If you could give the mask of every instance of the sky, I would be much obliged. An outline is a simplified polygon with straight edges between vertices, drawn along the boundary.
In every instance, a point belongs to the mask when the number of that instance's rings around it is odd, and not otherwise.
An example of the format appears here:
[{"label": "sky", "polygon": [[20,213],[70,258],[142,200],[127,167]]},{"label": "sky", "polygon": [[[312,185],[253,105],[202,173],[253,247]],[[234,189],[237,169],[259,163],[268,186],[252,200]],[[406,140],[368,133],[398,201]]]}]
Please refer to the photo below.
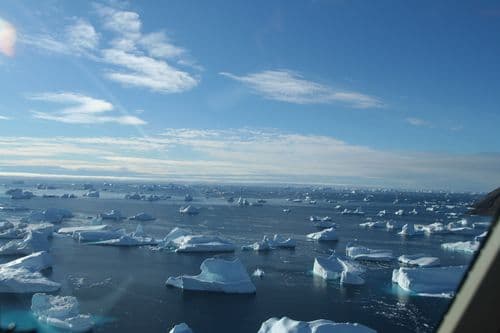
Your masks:
[{"label": "sky", "polygon": [[500,153],[498,134],[500,95],[500,5],[494,1],[344,1],[340,0],[284,1],[100,1],[25,1],[4,0],[0,9],[0,176],[71,176],[193,181],[328,184],[465,191],[488,191],[500,185]]}]

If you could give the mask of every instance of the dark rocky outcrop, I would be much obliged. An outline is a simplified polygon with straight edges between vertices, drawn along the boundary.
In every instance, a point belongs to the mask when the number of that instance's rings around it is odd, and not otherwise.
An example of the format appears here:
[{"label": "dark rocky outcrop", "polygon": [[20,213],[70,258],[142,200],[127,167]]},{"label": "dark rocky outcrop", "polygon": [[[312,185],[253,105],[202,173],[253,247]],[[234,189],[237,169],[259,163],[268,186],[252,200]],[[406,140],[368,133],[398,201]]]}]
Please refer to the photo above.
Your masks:
[{"label": "dark rocky outcrop", "polygon": [[477,202],[473,205],[473,209],[470,214],[477,215],[486,215],[493,216],[497,215],[500,211],[500,187],[487,194],[484,198]]}]

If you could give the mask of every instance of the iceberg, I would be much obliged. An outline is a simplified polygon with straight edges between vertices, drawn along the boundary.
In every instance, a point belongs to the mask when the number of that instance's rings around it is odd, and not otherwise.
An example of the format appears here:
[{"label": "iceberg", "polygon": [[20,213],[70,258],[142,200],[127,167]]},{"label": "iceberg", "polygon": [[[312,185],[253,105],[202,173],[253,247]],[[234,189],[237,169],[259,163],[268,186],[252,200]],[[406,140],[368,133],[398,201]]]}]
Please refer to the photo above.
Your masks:
[{"label": "iceberg", "polygon": [[170,242],[176,249],[175,252],[181,253],[194,252],[234,252],[236,248],[234,244],[226,240],[216,236],[194,235],[187,235],[176,238]]},{"label": "iceberg", "polygon": [[386,210],[382,210],[378,212],[377,215],[378,217],[382,217],[386,215]]},{"label": "iceberg", "polygon": [[54,208],[49,208],[42,211],[33,212],[27,217],[21,219],[21,222],[30,223],[38,223],[42,222],[53,223],[61,223],[64,219],[73,217],[73,215],[70,211],[66,209]]},{"label": "iceberg", "polygon": [[119,210],[112,209],[111,211],[99,214],[99,217],[103,220],[110,220],[119,221],[123,219],[125,219],[124,218]]},{"label": "iceberg", "polygon": [[417,229],[413,223],[408,223],[404,225],[403,226],[400,232],[398,232],[399,235],[406,236],[411,236],[422,235],[423,233],[423,231],[419,229]]},{"label": "iceberg", "polygon": [[252,250],[255,251],[268,251],[272,250],[271,242],[270,241],[267,237],[268,236],[264,236],[262,240],[260,242],[256,242],[252,244],[244,246],[243,245],[241,249],[244,251]]},{"label": "iceberg", "polygon": [[194,215],[199,214],[199,210],[196,208],[190,205],[186,206],[179,209],[179,213],[183,215]]},{"label": "iceberg", "polygon": [[57,233],[62,234],[68,234],[72,235],[76,233],[87,231],[97,231],[106,230],[108,226],[104,224],[102,225],[87,225],[71,227],[65,227],[58,229]]},{"label": "iceberg", "polygon": [[46,234],[34,231],[29,231],[27,235],[21,240],[12,240],[0,247],[0,255],[17,255],[30,254],[34,252],[41,251],[47,251],[49,248],[49,244],[48,239]]},{"label": "iceberg", "polygon": [[38,252],[9,262],[4,264],[0,265],[0,293],[23,293],[46,292],[51,292],[59,290],[61,286],[60,284],[50,280],[42,275],[39,271],[51,267],[52,263],[52,259],[47,252]]},{"label": "iceberg", "polygon": [[[315,258],[313,268],[313,274],[318,276],[326,280],[341,279],[340,283],[353,284],[363,284],[364,281],[359,275],[363,273],[365,270],[357,264],[344,260],[339,258],[334,255],[329,256],[331,257],[323,258],[319,257]],[[344,275],[344,281],[342,281],[342,275]]]},{"label": "iceberg", "polygon": [[54,296],[41,293],[35,293],[32,298],[31,310],[34,315],[41,323],[61,329],[74,332],[85,332],[91,330],[94,325],[94,322],[90,315],[84,315],[79,313],[79,305],[77,299],[72,296]]},{"label": "iceberg", "polygon": [[132,220],[145,221],[149,221],[156,220],[154,219],[156,218],[149,214],[144,212],[141,212],[135,215],[130,217],[129,219]]},{"label": "iceberg", "polygon": [[251,280],[245,268],[239,259],[231,261],[214,258],[208,258],[200,265],[201,273],[195,276],[189,276],[169,277],[165,284],[186,290],[207,291],[211,292],[234,293],[255,293],[256,289]]},{"label": "iceberg", "polygon": [[338,236],[336,230],[333,228],[329,228],[323,230],[319,232],[308,234],[307,237],[318,241],[338,241]]},{"label": "iceberg", "polygon": [[73,233],[73,238],[80,242],[94,242],[103,241],[107,240],[120,238],[121,236],[125,235],[125,230],[121,229],[119,230],[93,230],[77,231]]},{"label": "iceberg", "polygon": [[131,235],[124,235],[115,239],[111,239],[93,242],[90,242],[87,244],[92,245],[115,246],[137,246],[152,245],[156,245],[159,243],[155,239],[148,237],[138,237]]},{"label": "iceberg", "polygon": [[441,247],[446,250],[456,252],[462,252],[466,253],[471,254],[477,251],[478,250],[480,246],[480,242],[476,241],[466,241],[462,242],[458,241],[460,242],[446,243],[441,244]]},{"label": "iceberg", "polygon": [[394,214],[394,215],[400,216],[403,216],[404,214],[404,210],[402,209],[397,210]]},{"label": "iceberg", "polygon": [[285,213],[290,213],[291,211],[291,209],[283,209],[282,211]]},{"label": "iceberg", "polygon": [[386,228],[387,226],[387,222],[383,221],[367,221],[369,222],[360,223],[359,225],[360,227],[369,228]]},{"label": "iceberg", "polygon": [[249,206],[249,201],[247,199],[240,197],[239,198],[237,202],[237,205],[241,207],[242,206]]},{"label": "iceberg", "polygon": [[388,250],[378,249],[371,249],[364,247],[360,247],[347,245],[346,250],[346,255],[350,258],[355,260],[370,261],[391,261],[394,259],[392,251]]},{"label": "iceberg", "polygon": [[11,197],[11,199],[29,199],[35,196],[34,195],[32,192],[28,191],[23,191],[22,189],[16,188],[14,189],[10,189],[5,192],[6,195],[10,195]]},{"label": "iceberg", "polygon": [[340,283],[344,285],[362,285],[366,282],[363,278],[356,274],[352,272],[344,270],[341,273],[340,279]]},{"label": "iceberg", "polygon": [[253,272],[252,276],[259,277],[261,278],[264,277],[265,273],[264,271],[258,268],[259,269],[257,269]]},{"label": "iceberg", "polygon": [[170,333],[193,333],[193,332],[187,324],[183,323],[182,323],[174,326],[169,332]]},{"label": "iceberg", "polygon": [[418,211],[414,208],[412,208],[414,209],[407,214],[414,215],[418,215]]},{"label": "iceberg", "polygon": [[99,191],[93,190],[91,190],[84,194],[85,197],[99,198],[100,196],[100,195]]},{"label": "iceberg", "polygon": [[277,234],[275,234],[270,242],[272,247],[294,249],[296,246],[296,242],[295,240],[291,238],[287,238],[281,235]]},{"label": "iceberg", "polygon": [[356,323],[336,323],[329,320],[321,319],[309,322],[293,320],[287,317],[282,317],[281,319],[275,318],[271,318],[262,323],[258,333],[325,333],[329,332],[334,333],[376,333],[376,331],[364,325]]},{"label": "iceberg", "polygon": [[437,295],[448,296],[453,294],[456,290],[467,268],[466,266],[450,266],[446,267],[418,268],[406,268],[402,267],[398,269],[393,269],[392,282],[397,284],[404,290],[413,292],[422,295]]},{"label": "iceberg", "polygon": [[440,262],[439,259],[440,258],[427,256],[424,254],[415,254],[411,255],[403,255],[397,258],[399,262],[409,266],[427,267],[438,266]]}]

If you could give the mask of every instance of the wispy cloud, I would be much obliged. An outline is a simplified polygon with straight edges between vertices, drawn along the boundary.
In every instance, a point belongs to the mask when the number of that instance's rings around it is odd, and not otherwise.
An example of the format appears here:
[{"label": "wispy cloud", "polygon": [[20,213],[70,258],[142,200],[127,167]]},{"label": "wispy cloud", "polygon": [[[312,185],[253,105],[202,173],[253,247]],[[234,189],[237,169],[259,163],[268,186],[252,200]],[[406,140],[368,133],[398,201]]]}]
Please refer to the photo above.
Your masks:
[{"label": "wispy cloud", "polygon": [[[32,111],[35,118],[73,124],[85,124],[108,123],[113,123],[125,125],[142,125],[147,123],[138,117],[129,115],[121,116],[113,114],[114,106],[109,102],[80,94],[71,92],[62,92],[58,93],[45,93],[28,96],[29,99],[65,105],[67,106],[52,112]],[[114,115],[109,115],[111,113]]]},{"label": "wispy cloud", "polygon": [[500,153],[462,154],[402,152],[386,151],[348,143],[329,136],[309,135],[283,132],[276,130],[244,129],[222,130],[187,129],[169,129],[158,135],[146,137],[119,138],[113,137],[64,137],[44,138],[22,137],[0,137],[0,168],[4,171],[40,173],[70,173],[82,175],[107,175],[129,177],[146,177],[158,179],[188,179],[192,180],[288,182],[388,186],[399,186],[415,188],[449,188],[457,190],[486,190],[493,183],[499,183]]},{"label": "wispy cloud", "polygon": [[64,34],[60,35],[49,34],[25,35],[21,36],[21,42],[48,52],[72,56],[83,56],[100,64],[103,68],[104,77],[128,87],[139,87],[162,93],[180,93],[191,89],[199,84],[199,75],[192,73],[189,69],[198,71],[202,68],[197,65],[187,50],[174,44],[163,31],[159,31],[147,33],[142,32],[142,22],[138,13],[114,8],[95,3],[95,10],[99,17],[102,28],[107,30],[112,34],[110,39],[102,41],[103,34],[99,33],[93,25],[86,20],[78,18],[64,30]]},{"label": "wispy cloud", "polygon": [[11,118],[6,116],[0,115],[0,120],[10,120]]},{"label": "wispy cloud", "polygon": [[413,126],[422,127],[432,127],[432,123],[431,123],[428,121],[421,119],[421,118],[410,117],[405,119],[405,121],[409,124]]},{"label": "wispy cloud", "polygon": [[322,104],[341,103],[354,108],[378,108],[383,107],[383,103],[379,98],[358,92],[338,89],[329,86],[305,79],[299,74],[293,71],[287,70],[269,70],[240,76],[225,72],[219,73],[222,75],[232,79],[243,83],[248,86],[255,92],[268,99],[298,104]]}]

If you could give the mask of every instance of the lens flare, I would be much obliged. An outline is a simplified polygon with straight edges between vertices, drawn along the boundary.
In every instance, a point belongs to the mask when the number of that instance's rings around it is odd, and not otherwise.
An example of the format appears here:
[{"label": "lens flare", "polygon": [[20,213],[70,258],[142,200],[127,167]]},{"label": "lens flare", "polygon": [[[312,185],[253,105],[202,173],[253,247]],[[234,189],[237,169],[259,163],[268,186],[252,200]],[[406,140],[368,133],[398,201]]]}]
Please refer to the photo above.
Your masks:
[{"label": "lens flare", "polygon": [[14,56],[15,45],[16,39],[16,31],[13,25],[6,21],[0,18],[0,53],[10,57]]}]

